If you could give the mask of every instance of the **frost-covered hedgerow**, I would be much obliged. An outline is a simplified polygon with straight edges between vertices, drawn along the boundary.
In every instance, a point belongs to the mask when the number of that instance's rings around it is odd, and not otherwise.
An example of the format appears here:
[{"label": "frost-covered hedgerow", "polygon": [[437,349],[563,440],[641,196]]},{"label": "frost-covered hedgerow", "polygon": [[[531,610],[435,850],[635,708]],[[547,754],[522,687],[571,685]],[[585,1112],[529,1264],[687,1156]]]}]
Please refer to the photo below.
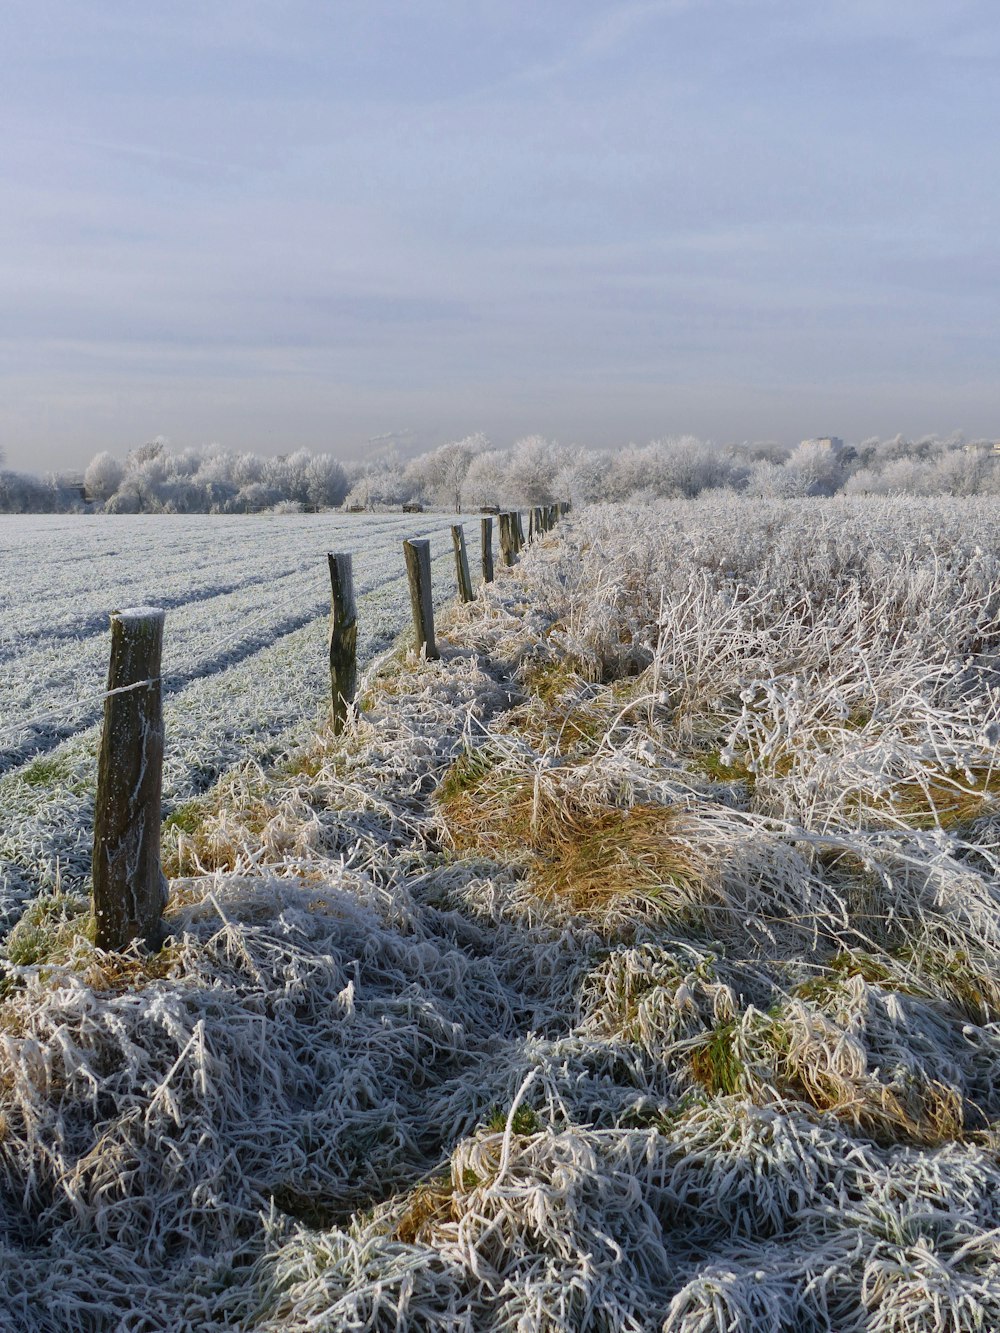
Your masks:
[{"label": "frost-covered hedgerow", "polygon": [[79,902],[40,899],[11,934],[0,1014],[0,1183],[4,1204],[0,1322],[23,1330],[304,1329],[540,1330],[987,1329],[1000,1325],[1000,1123],[996,757],[998,736],[996,506],[982,502],[710,502],[583,511],[470,606],[450,612],[440,664],[394,656],[366,681],[358,719],[344,739],[321,736],[276,774],[247,768],[195,803],[164,834],[172,882],[169,945],[155,958],[101,956],[88,944]]}]

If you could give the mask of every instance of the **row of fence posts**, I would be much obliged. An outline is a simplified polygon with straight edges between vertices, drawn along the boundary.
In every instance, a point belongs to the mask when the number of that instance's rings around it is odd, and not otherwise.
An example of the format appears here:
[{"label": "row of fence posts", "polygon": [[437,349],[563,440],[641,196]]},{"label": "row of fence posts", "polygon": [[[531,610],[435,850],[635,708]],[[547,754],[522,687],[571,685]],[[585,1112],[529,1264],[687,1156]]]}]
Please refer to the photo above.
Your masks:
[{"label": "row of fence posts", "polygon": [[[164,736],[161,675],[164,611],[152,606],[112,612],[110,665],[99,754],[93,830],[93,904],[97,947],[118,951],[139,937],[150,950],[159,948],[163,938],[162,914],[168,892],[161,865],[160,835]],[[329,640],[333,733],[342,732],[355,697],[357,682],[357,615],[351,553],[330,553],[331,609]],[[435,639],[429,539],[403,541],[417,651],[430,660],[439,656]],[[520,511],[499,512],[499,546],[503,565],[510,568],[527,542],[549,531],[569,510],[568,503],[532,508],[526,537]],[[451,526],[459,598],[466,603],[474,599],[463,524]],[[485,515],[480,521],[483,583],[494,581],[493,518]]]}]

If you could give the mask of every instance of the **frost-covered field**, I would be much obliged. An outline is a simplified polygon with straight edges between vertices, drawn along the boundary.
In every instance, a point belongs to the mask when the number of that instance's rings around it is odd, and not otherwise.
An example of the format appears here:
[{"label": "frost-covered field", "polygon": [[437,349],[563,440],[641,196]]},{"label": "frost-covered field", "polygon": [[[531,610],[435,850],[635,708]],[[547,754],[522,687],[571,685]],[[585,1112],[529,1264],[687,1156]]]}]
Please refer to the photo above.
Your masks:
[{"label": "frost-covered field", "polygon": [[356,727],[340,741],[322,733],[277,773],[240,769],[192,804],[164,839],[172,878],[168,947],[153,959],[101,955],[86,941],[84,904],[54,895],[35,903],[10,936],[0,1015],[0,1324],[32,1333],[85,1330],[379,1330],[721,1333],[725,1330],[986,1330],[1000,1327],[1000,771],[1000,561],[994,551],[1000,508],[995,502],[710,502],[582,511],[470,607],[452,610],[441,663],[389,660],[367,685]]},{"label": "frost-covered field", "polygon": [[303,722],[315,723],[330,681],[324,653],[330,601],[326,551],[354,551],[359,614],[359,658],[363,662],[389,643],[408,621],[409,609],[401,542],[406,537],[431,536],[438,601],[453,595],[454,577],[448,515],[324,515],[246,517],[0,517],[0,923],[25,896],[60,877],[73,886],[87,871],[94,762],[109,648],[108,615],[115,607],[150,604],[167,607],[163,670],[167,736],[166,809],[205,788],[238,759],[272,757]]}]

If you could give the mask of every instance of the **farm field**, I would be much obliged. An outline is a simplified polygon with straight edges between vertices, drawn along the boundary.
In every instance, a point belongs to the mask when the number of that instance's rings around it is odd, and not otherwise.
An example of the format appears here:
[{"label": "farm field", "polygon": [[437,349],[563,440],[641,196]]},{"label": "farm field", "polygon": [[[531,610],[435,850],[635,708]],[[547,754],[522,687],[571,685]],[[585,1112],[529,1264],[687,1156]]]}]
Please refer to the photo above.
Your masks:
[{"label": "farm field", "polygon": [[315,726],[330,686],[324,646],[329,614],[328,550],[352,550],[359,607],[359,663],[387,647],[410,617],[401,541],[406,537],[431,536],[437,600],[454,595],[449,515],[325,515],[210,517],[0,516],[0,922],[9,921],[21,901],[59,878],[68,887],[79,886],[89,870],[94,765],[109,647],[108,614],[116,607],[150,604],[167,608],[163,666],[167,756],[164,783],[165,810],[202,791],[238,760],[272,758],[298,728]]},{"label": "farm field", "polygon": [[0,1326],[37,1333],[360,1330],[718,1333],[767,1329],[899,1333],[1000,1328],[1000,598],[999,503],[985,500],[746,501],[716,498],[582,510],[466,606],[450,605],[439,619],[440,663],[396,652],[368,673],[355,725],[342,738],[306,726],[276,767],[240,763],[187,799],[164,831],[170,939],[156,956],[100,954],[87,940],[86,901],[52,885],[24,913],[7,940],[0,993]]}]

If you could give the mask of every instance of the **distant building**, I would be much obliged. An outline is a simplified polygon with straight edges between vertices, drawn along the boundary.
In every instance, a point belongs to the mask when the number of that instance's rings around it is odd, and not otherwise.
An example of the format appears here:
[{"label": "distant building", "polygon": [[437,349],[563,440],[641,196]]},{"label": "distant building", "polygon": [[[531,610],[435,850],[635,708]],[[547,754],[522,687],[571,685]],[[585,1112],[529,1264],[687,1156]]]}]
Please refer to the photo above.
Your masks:
[{"label": "distant building", "polygon": [[84,482],[83,474],[77,473],[63,473],[56,476],[57,484],[85,503],[89,502],[91,498],[88,494]]}]

